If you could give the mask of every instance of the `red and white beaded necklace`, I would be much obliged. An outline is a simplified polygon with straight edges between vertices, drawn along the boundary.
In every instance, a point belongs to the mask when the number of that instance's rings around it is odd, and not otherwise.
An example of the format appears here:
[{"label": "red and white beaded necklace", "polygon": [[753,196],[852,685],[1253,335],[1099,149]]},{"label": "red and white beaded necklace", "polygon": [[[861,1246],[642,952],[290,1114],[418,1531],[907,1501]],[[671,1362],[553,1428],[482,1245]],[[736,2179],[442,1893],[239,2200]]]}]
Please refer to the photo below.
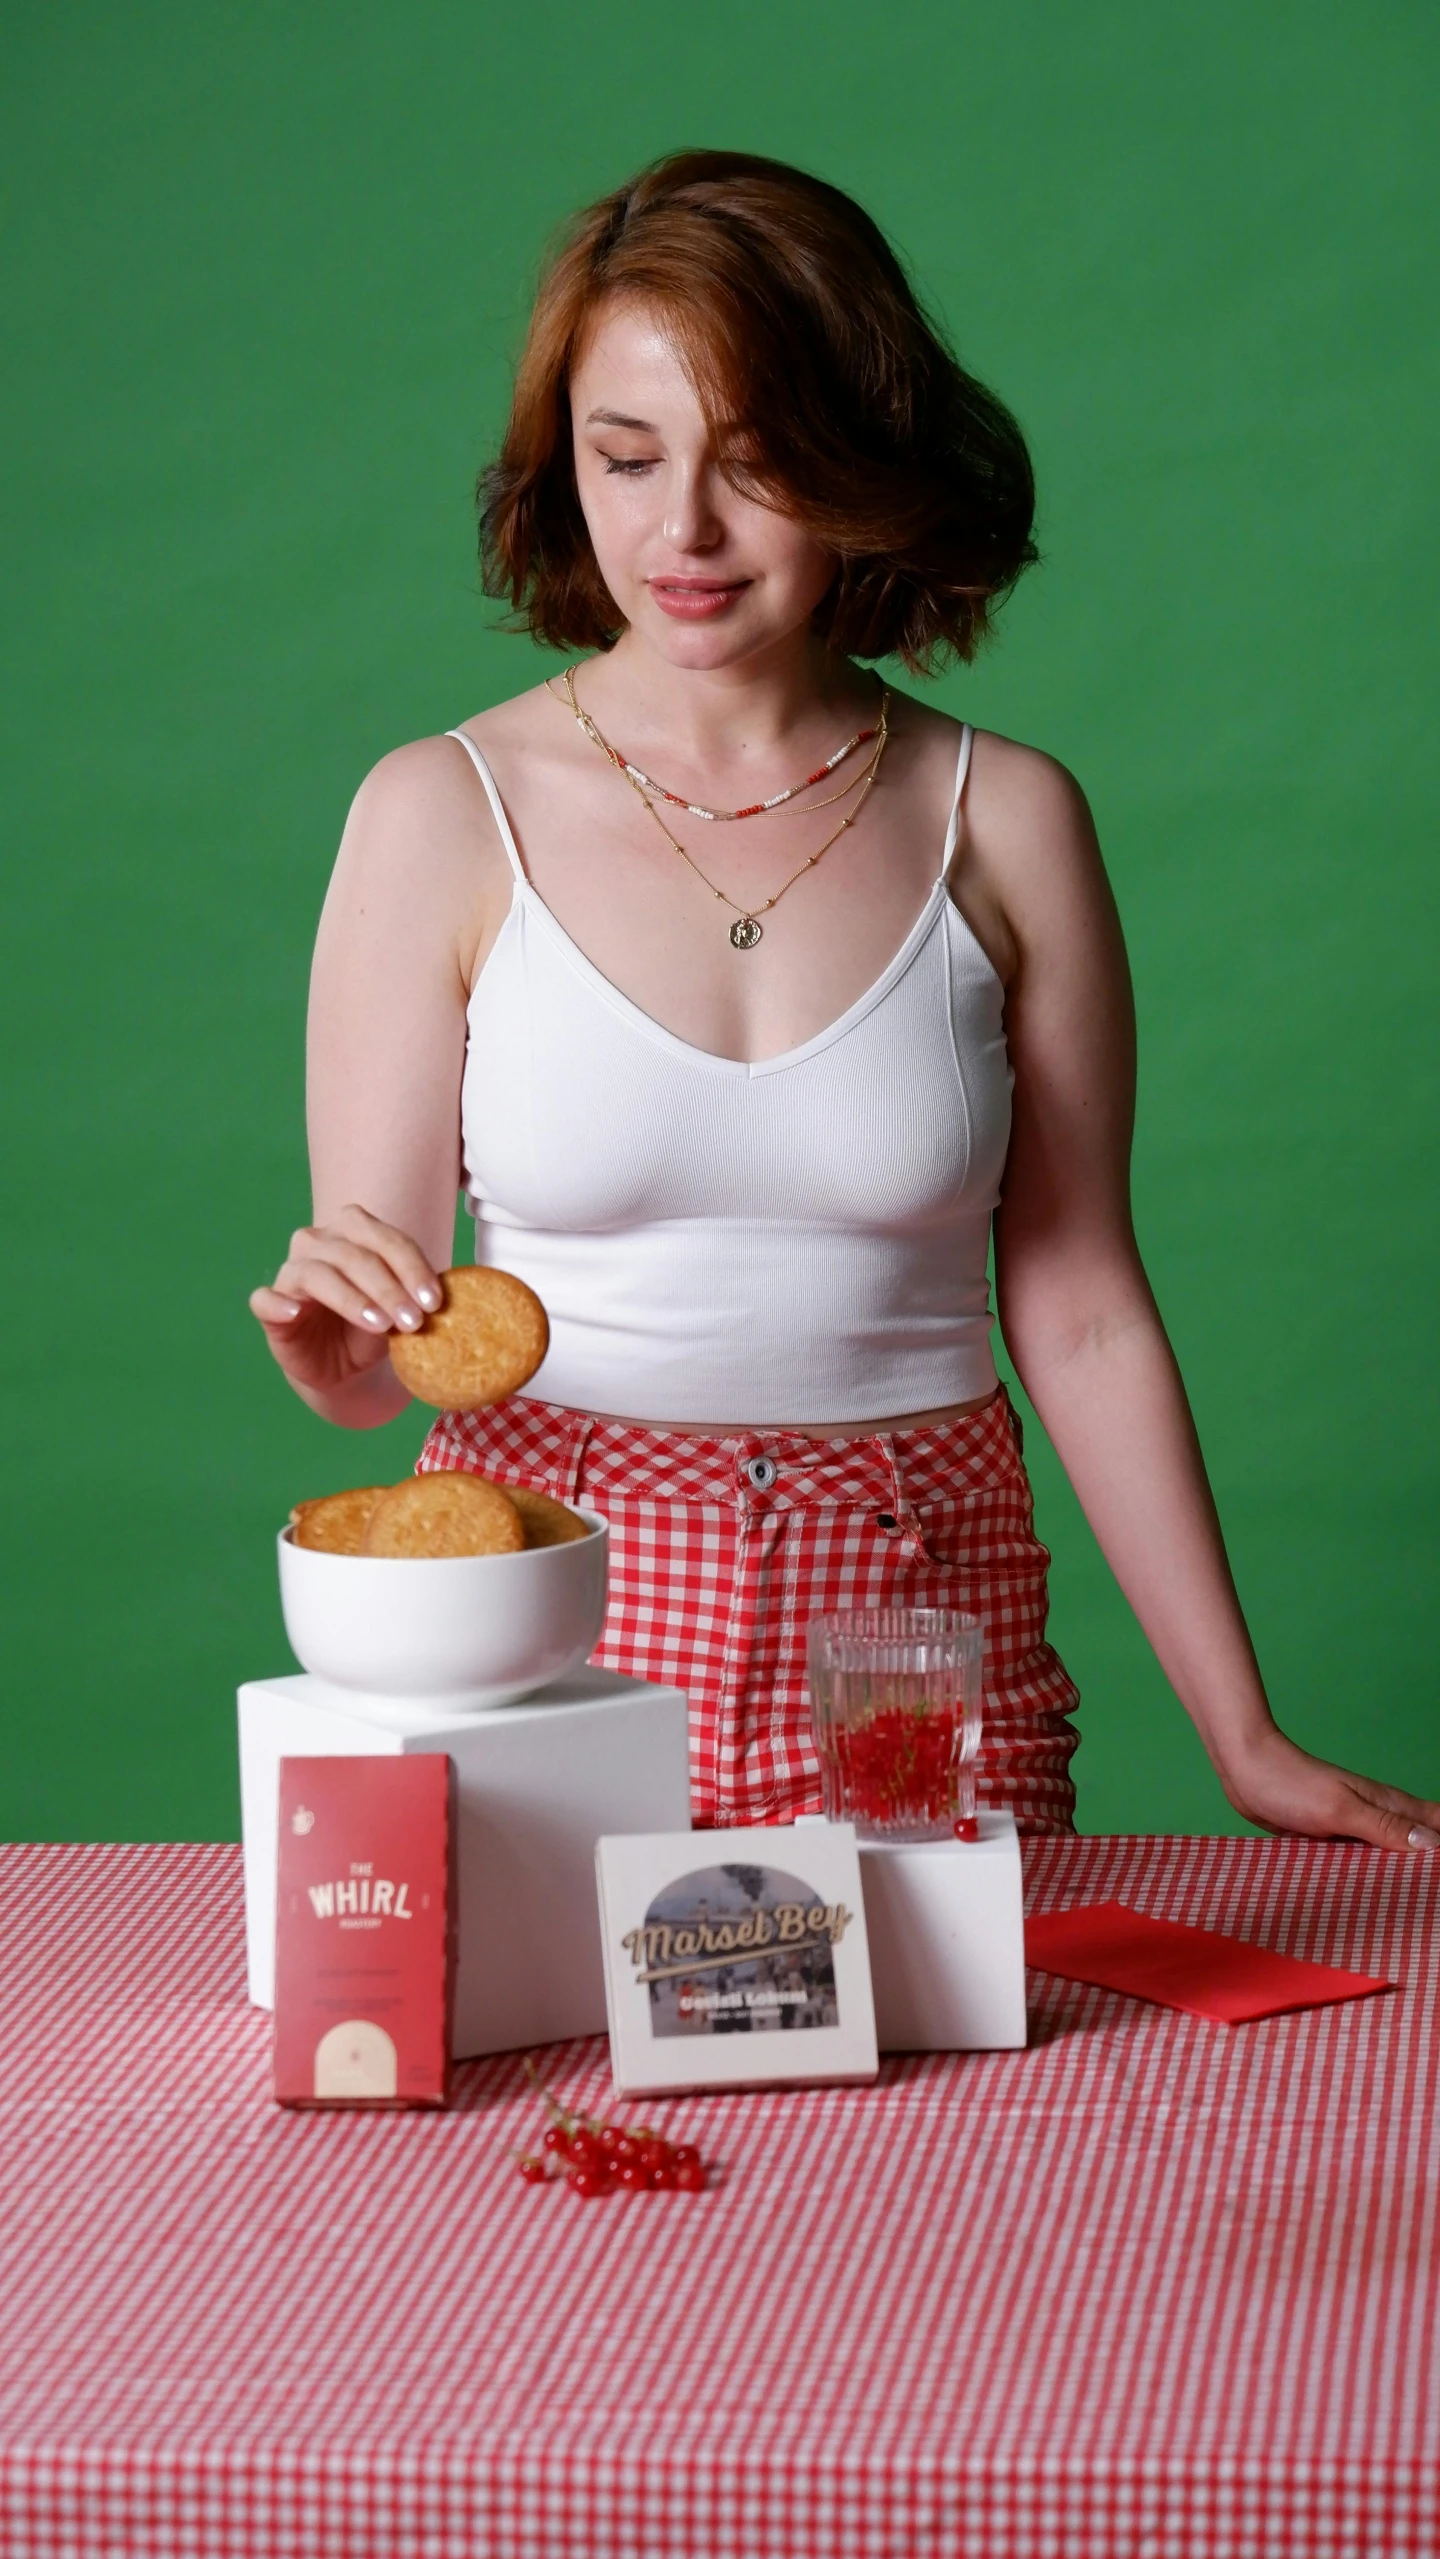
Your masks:
[{"label": "red and white beaded necklace", "polygon": [[[880,723],[859,729],[819,768],[785,789],[759,802],[734,809],[715,809],[689,801],[664,786],[606,742],[586,710],[578,702],[574,688],[574,669],[565,669],[563,679],[568,706],[580,727],[632,784],[646,794],[661,799],[706,822],[732,822],[772,812],[829,777],[854,751],[879,735]],[[810,805],[822,807],[830,804],[829,800]],[[854,783],[836,797],[846,796]]]}]

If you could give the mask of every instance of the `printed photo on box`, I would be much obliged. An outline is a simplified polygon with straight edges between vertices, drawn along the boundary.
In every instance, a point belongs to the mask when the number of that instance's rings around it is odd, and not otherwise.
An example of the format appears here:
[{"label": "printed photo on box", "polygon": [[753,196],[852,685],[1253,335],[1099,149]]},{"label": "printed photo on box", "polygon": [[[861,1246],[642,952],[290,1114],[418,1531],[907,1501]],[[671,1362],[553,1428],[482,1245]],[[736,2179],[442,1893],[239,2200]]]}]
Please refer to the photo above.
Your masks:
[{"label": "printed photo on box", "polygon": [[840,2021],[833,1951],[854,1914],[841,1903],[826,1903],[809,1884],[778,1868],[738,1863],[703,1868],[668,1883],[649,1905],[642,1928],[628,1932],[624,1942],[639,1979],[648,1987],[651,2033],[658,2037],[834,2028]]},{"label": "printed photo on box", "polygon": [[612,2065],[619,2094],[657,2093],[668,2089],[857,2080],[874,2076],[878,2061],[863,1890],[853,1826],[822,1823],[804,1833],[774,1826],[603,1837],[596,1856]]}]

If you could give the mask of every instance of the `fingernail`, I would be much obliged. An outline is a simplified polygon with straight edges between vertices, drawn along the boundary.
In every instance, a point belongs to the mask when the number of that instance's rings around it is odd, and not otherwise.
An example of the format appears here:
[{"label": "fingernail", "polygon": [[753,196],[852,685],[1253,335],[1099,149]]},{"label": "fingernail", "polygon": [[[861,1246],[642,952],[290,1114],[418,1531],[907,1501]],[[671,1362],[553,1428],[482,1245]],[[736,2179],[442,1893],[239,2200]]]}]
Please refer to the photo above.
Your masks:
[{"label": "fingernail", "polygon": [[413,1307],[405,1306],[396,1311],[395,1322],[400,1328],[410,1331],[417,1329],[424,1319]]},{"label": "fingernail", "polygon": [[1407,1836],[1409,1847],[1432,1851],[1440,1848],[1440,1834],[1424,1825],[1417,1824],[1411,1828]]},{"label": "fingernail", "polygon": [[387,1319],[379,1309],[372,1306],[363,1307],[361,1321],[375,1329],[388,1329]]},{"label": "fingernail", "polygon": [[427,1285],[416,1289],[415,1294],[420,1304],[428,1311],[435,1311],[442,1303],[440,1292],[436,1289]]}]

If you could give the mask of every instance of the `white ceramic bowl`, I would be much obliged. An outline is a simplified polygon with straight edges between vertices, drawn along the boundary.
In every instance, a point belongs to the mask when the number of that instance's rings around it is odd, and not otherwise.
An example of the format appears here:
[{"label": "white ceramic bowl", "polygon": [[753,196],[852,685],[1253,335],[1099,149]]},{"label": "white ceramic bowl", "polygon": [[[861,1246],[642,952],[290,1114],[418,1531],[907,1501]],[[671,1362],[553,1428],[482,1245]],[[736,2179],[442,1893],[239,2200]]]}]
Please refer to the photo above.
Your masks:
[{"label": "white ceramic bowl", "polygon": [[591,1532],[584,1540],[501,1555],[417,1560],[340,1556],[295,1546],[285,1529],[278,1540],[282,1608],[289,1641],[304,1669],[335,1685],[389,1698],[424,1700],[453,1709],[507,1704],[580,1667],[598,1643],[605,1611],[608,1531],[603,1518],[581,1510]]}]

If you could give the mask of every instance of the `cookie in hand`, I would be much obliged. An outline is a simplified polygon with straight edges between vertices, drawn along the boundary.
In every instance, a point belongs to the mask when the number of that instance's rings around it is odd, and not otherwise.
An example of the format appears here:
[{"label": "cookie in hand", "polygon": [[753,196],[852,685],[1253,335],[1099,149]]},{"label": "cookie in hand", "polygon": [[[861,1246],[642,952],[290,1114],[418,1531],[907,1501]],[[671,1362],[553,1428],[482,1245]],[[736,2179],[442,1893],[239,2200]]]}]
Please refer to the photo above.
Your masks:
[{"label": "cookie in hand", "polygon": [[397,1378],[417,1400],[443,1409],[470,1410],[500,1402],[526,1384],[543,1362],[549,1342],[548,1320],[541,1300],[523,1281],[508,1273],[484,1266],[466,1266],[443,1273],[444,1304],[412,1335],[394,1331],[390,1338],[390,1362]]}]

